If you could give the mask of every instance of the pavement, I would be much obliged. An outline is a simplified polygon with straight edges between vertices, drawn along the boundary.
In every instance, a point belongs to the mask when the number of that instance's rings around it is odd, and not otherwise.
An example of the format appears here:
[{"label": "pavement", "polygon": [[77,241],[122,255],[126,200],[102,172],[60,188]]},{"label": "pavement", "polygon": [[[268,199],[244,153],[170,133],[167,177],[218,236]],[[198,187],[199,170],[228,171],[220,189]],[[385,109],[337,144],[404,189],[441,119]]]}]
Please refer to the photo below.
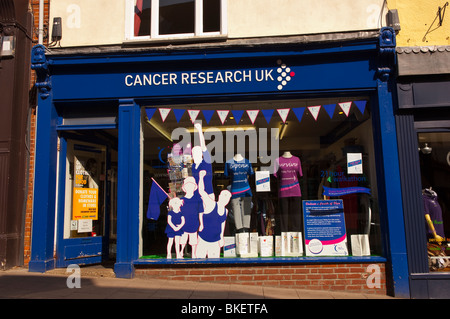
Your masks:
[{"label": "pavement", "polygon": [[115,277],[113,269],[100,266],[81,267],[79,279],[71,277],[71,272],[66,273],[66,269],[56,269],[41,273],[29,272],[27,268],[16,267],[8,270],[0,271],[0,299],[90,299],[170,299],[189,300],[212,299],[221,300],[230,299],[237,300],[244,299],[273,300],[328,299],[332,300],[353,299],[365,300],[372,299],[398,299],[390,296],[372,294],[309,290],[229,284],[223,284],[143,278],[124,279]]}]

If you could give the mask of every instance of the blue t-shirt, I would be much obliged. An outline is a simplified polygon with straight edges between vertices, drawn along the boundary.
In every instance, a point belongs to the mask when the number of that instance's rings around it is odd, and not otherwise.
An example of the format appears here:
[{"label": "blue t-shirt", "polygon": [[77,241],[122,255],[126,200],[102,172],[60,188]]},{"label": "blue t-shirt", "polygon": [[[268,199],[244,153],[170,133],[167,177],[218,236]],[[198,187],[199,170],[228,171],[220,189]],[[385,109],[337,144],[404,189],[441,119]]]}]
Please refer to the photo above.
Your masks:
[{"label": "blue t-shirt", "polygon": [[198,195],[195,195],[190,198],[183,197],[184,204],[181,208],[182,213],[185,218],[185,224],[183,227],[184,232],[189,233],[193,233],[198,231],[199,225],[199,215],[203,210],[203,203],[201,199]]},{"label": "blue t-shirt", "polygon": [[[175,213],[175,212],[171,210],[169,211],[168,212],[168,216],[171,216],[171,220],[174,225],[177,226],[181,224],[183,215],[182,214],[181,212]],[[166,227],[165,232],[166,233],[168,238],[171,238],[176,236],[180,236],[184,233],[183,226],[180,230],[176,231],[169,225],[169,222]]]},{"label": "blue t-shirt", "polygon": [[199,184],[199,172],[203,170],[207,171],[206,172],[206,176],[205,174],[203,181],[204,179],[205,193],[210,194],[214,193],[212,182],[212,178],[213,174],[212,170],[211,157],[208,151],[207,150],[203,152],[203,159],[201,163],[197,166],[196,162],[192,164],[192,175],[195,179],[195,180],[198,186]]},{"label": "blue t-shirt", "polygon": [[222,223],[226,221],[227,217],[226,211],[223,215],[219,215],[218,210],[218,206],[216,202],[214,209],[208,214],[203,214],[203,230],[197,234],[203,239],[208,242],[215,242],[219,241],[222,231]]},{"label": "blue t-shirt", "polygon": [[224,175],[227,177],[231,177],[231,188],[232,198],[251,196],[252,194],[249,183],[248,177],[254,174],[251,163],[246,158],[240,161],[236,161],[233,159],[229,159],[225,164]]}]

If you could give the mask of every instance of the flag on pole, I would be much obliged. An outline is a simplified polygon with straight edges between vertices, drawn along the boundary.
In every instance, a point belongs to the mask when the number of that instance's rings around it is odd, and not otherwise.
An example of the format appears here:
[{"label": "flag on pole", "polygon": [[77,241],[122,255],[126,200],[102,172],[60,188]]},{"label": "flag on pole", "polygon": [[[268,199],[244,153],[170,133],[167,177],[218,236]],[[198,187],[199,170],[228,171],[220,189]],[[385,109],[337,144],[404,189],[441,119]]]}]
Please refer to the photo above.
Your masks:
[{"label": "flag on pole", "polygon": [[149,198],[147,213],[147,218],[150,219],[156,220],[159,218],[160,212],[160,207],[163,202],[167,199],[169,198],[168,194],[164,191],[160,185],[152,178],[152,183]]}]

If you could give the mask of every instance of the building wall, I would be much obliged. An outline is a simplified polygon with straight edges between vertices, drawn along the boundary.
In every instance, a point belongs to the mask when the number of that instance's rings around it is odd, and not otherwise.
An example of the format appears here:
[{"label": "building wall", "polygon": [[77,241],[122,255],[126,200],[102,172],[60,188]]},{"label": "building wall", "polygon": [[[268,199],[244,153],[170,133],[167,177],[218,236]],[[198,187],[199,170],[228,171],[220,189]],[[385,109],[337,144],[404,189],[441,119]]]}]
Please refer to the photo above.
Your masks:
[{"label": "building wall", "polygon": [[[378,29],[384,25],[385,9],[384,0],[360,0],[356,2],[351,0],[342,0],[338,2],[331,0],[325,0],[314,2],[307,0],[281,0],[277,1],[265,0],[254,1],[228,0],[227,10],[228,38],[242,38],[272,36],[280,36],[337,32],[369,30]],[[126,39],[125,26],[129,21],[126,16],[126,1],[122,0],[60,0],[51,2],[49,25],[50,36],[54,17],[62,17],[62,39],[60,43],[61,47],[122,44]]]},{"label": "building wall", "polygon": [[197,266],[191,267],[140,268],[136,268],[136,277],[141,278],[149,277],[159,279],[165,279],[185,281],[193,281],[234,284],[304,289],[316,290],[356,292],[386,295],[387,291],[385,268],[385,264],[371,264],[371,267],[379,266],[379,277],[375,278],[372,268],[368,268],[369,264],[355,263],[357,264],[313,264],[268,266],[260,265],[232,267],[209,267]]},{"label": "building wall", "polygon": [[388,0],[387,5],[389,9],[397,9],[398,11],[401,28],[396,39],[398,47],[417,46],[446,45],[450,45],[450,9],[448,6],[444,18],[442,26],[438,27],[439,21],[437,17],[438,8],[444,6],[447,1],[439,0]]},{"label": "building wall", "polygon": [[[37,102],[36,97],[36,91],[34,87],[36,80],[36,76],[35,71],[31,70],[30,93],[30,106],[31,110],[30,119],[29,137],[30,141],[29,146],[29,162],[28,179],[26,205],[24,232],[24,264],[26,265],[29,263],[31,254],[31,237],[32,223],[33,201],[34,175],[35,144],[36,122],[36,106]],[[33,25],[34,25],[32,37],[33,44],[37,44],[38,40],[38,34],[37,32],[39,24],[39,0],[30,0],[30,6],[33,16]],[[45,24],[48,24],[49,18],[49,0],[44,0],[44,18]],[[48,45],[48,37],[44,37],[44,45]]]}]

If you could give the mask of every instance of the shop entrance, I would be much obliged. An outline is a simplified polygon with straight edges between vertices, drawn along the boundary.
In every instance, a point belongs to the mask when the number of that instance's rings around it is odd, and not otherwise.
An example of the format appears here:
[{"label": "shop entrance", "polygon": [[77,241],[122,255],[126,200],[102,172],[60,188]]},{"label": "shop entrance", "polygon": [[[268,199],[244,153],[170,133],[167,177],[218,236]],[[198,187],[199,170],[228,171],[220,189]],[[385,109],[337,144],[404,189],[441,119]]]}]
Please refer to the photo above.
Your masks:
[{"label": "shop entrance", "polygon": [[115,130],[86,130],[80,131],[61,132],[60,138],[58,194],[57,233],[57,267],[66,267],[71,264],[78,264],[82,265],[99,263],[111,261],[115,258],[117,185],[117,139]]}]

